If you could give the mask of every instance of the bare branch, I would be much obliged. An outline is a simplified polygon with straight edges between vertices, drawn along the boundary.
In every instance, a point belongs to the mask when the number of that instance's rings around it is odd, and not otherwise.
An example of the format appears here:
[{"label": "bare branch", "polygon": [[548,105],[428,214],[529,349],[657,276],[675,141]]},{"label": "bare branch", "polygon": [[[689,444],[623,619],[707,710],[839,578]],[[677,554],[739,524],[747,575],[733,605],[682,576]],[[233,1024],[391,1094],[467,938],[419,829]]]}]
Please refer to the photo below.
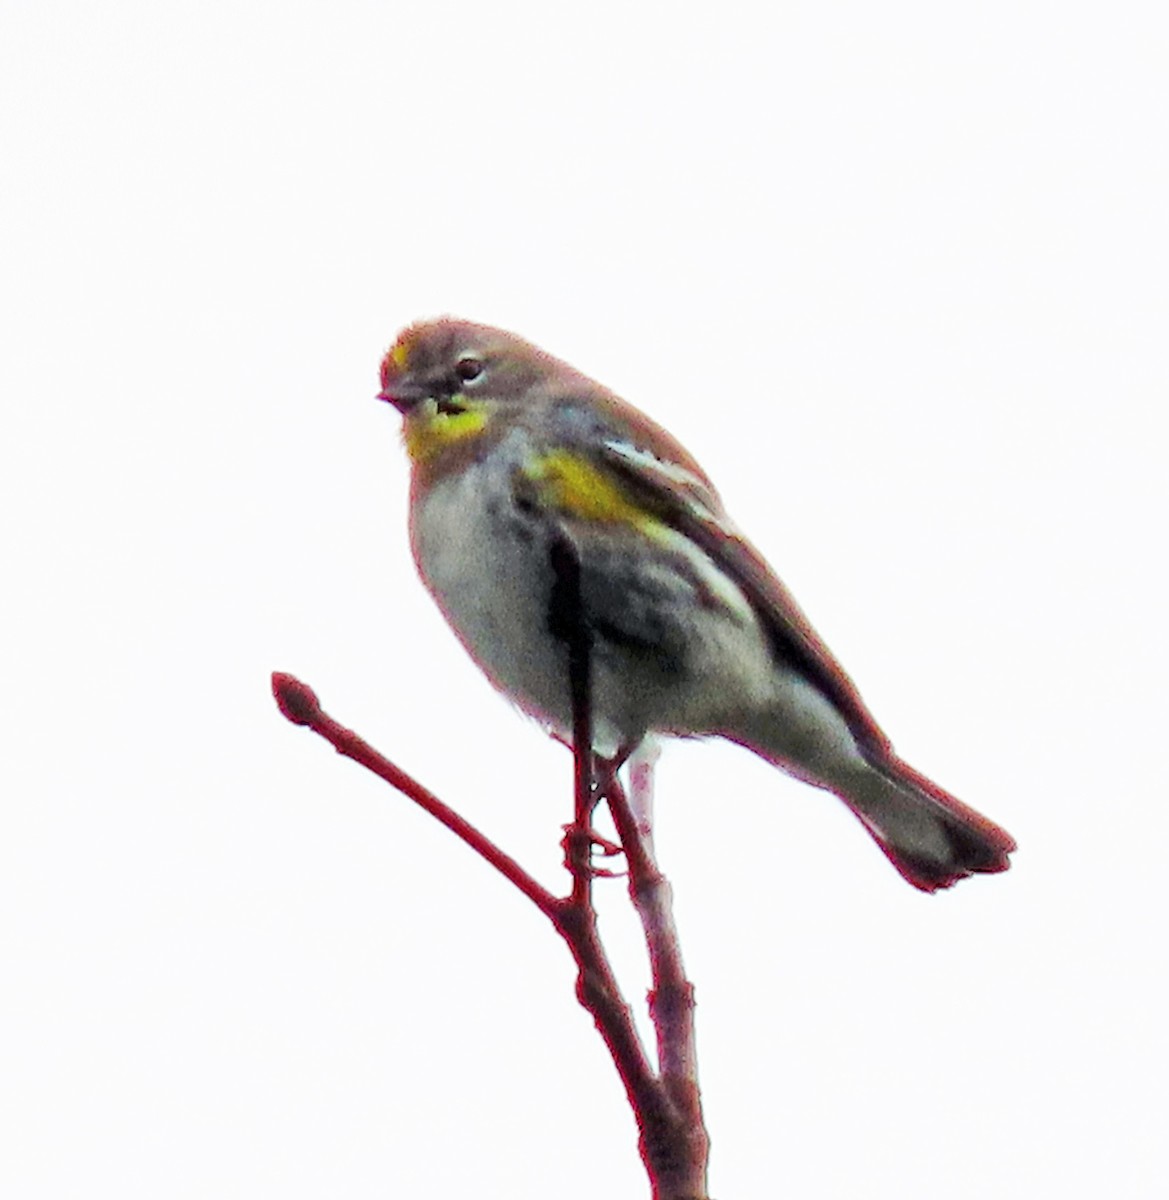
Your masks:
[{"label": "bare branch", "polygon": [[599,936],[596,911],[592,901],[592,813],[597,800],[595,756],[592,751],[591,636],[581,602],[579,568],[574,549],[565,542],[553,556],[558,585],[552,614],[556,632],[568,645],[574,733],[574,821],[565,834],[566,862],[573,879],[569,896],[556,898],[492,841],[353,732],[324,713],[312,688],[281,672],[272,676],[273,693],[285,718],[316,731],[342,753],[381,777],[443,823],[533,901],[552,922],[568,947],[578,968],[577,997],[593,1018],[623,1082],[639,1131],[639,1148],[656,1200],[707,1200],[706,1174],[709,1140],[702,1119],[695,1058],[692,987],[685,976],[672,914],[670,887],[655,862],[652,837],[652,791],[646,758],[634,758],[631,769],[635,803],[632,807],[616,776],[622,758],[606,764],[603,786],[629,867],[629,891],[644,926],[653,982],[649,1005],[657,1037],[659,1073],[652,1067]]},{"label": "bare branch", "polygon": [[547,916],[556,922],[562,902],[546,889],[515,860],[437,797],[377,751],[358,735],[324,713],[314,690],[289,674],[277,672],[272,675],[272,690],[282,714],[294,724],[306,726],[332,744],[338,753],[350,758],[383,779],[412,800],[446,826],[518,888]]},{"label": "bare branch", "polygon": [[551,634],[564,642],[568,653],[568,669],[573,731],[574,775],[574,820],[565,838],[566,862],[572,876],[572,904],[582,908],[591,905],[592,851],[591,818],[595,804],[594,787],[593,723],[591,696],[592,672],[592,637],[583,602],[580,564],[575,548],[565,535],[552,542],[550,557],[554,575],[549,615]]},{"label": "bare branch", "polygon": [[633,800],[627,797],[614,770],[606,779],[605,794],[627,856],[630,895],[642,923],[651,969],[650,1011],[656,1035],[660,1078],[670,1103],[671,1121],[667,1142],[652,1155],[657,1169],[653,1176],[674,1190],[662,1190],[663,1197],[705,1197],[709,1136],[704,1124],[698,1080],[694,1016],[694,989],[685,972],[678,934],[672,911],[672,889],[656,863],[652,833],[652,758],[634,753],[629,763]]}]

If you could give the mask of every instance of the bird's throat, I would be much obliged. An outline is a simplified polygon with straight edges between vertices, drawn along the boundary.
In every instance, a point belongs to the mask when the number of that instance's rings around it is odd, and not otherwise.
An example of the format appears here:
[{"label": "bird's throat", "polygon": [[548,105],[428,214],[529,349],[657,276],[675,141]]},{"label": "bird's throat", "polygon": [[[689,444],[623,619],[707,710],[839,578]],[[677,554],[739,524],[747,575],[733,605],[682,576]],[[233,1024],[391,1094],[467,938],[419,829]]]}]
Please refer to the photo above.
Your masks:
[{"label": "bird's throat", "polygon": [[483,408],[460,397],[460,406],[447,406],[446,411],[442,411],[428,402],[421,410],[411,414],[405,422],[403,434],[408,454],[414,463],[427,463],[449,447],[480,435],[487,425],[487,415]]}]

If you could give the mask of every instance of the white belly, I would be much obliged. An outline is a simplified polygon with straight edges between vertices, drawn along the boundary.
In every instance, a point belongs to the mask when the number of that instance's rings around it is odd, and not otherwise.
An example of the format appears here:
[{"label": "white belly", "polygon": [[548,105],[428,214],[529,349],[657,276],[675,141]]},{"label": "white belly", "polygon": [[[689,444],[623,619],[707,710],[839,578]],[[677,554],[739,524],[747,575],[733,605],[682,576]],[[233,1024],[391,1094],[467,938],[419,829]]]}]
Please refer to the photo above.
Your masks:
[{"label": "white belly", "polygon": [[557,656],[560,651],[548,634],[548,597],[552,579],[547,546],[524,538],[509,525],[507,515],[511,502],[507,474],[476,465],[455,478],[438,483],[413,511],[411,533],[414,555],[421,577],[464,646],[496,686],[508,694],[527,711],[559,727],[565,719],[559,695],[566,687]]}]

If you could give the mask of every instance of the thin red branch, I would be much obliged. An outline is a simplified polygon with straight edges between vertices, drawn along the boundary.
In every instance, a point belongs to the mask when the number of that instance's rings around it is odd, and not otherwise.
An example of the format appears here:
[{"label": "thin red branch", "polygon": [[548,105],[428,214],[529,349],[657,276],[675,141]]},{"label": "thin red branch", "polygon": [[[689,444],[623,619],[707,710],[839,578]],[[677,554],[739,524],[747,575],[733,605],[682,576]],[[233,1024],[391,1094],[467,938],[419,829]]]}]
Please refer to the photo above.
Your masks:
[{"label": "thin red branch", "polygon": [[694,1013],[694,989],[685,972],[678,933],[672,910],[672,889],[657,865],[653,847],[651,773],[635,759],[631,766],[635,804],[631,804],[614,771],[606,778],[605,795],[627,857],[629,893],[643,927],[651,971],[650,1012],[656,1035],[660,1078],[669,1100],[671,1115],[670,1135],[660,1155],[656,1176],[674,1187],[663,1195],[704,1197],[706,1193],[706,1166],[709,1154],[709,1135],[704,1125],[698,1081]]},{"label": "thin red branch", "polygon": [[550,559],[554,577],[549,613],[550,630],[566,647],[572,723],[574,766],[574,817],[565,837],[566,862],[572,877],[571,899],[574,906],[582,909],[591,906],[592,854],[591,820],[594,803],[593,723],[591,697],[592,671],[592,645],[591,628],[584,612],[580,563],[576,550],[566,535],[555,540],[551,546]]},{"label": "thin red branch", "polygon": [[651,1180],[655,1179],[653,1147],[667,1137],[672,1121],[669,1100],[649,1061],[635,1025],[631,1008],[625,999],[600,940],[595,910],[591,904],[581,909],[568,898],[562,904],[557,928],[569,949],[578,968],[576,992],[578,1001],[590,1014],[609,1052],[624,1087],[639,1130],[639,1151]]},{"label": "thin red branch", "polygon": [[597,934],[596,914],[591,904],[577,905],[572,896],[560,898],[545,889],[509,855],[438,798],[353,732],[325,714],[313,689],[285,672],[272,674],[273,693],[282,714],[292,723],[305,726],[332,744],[337,751],[369,769],[419,805],[451,830],[532,900],[551,921],[568,946],[579,969],[578,996],[593,1017],[611,1053],[636,1113],[653,1107],[657,1081],[640,1040],[628,1003],[624,1000]]},{"label": "thin red branch", "polygon": [[514,859],[437,797],[377,751],[358,735],[340,724],[322,710],[317,695],[310,687],[289,674],[277,672],[272,675],[272,690],[281,712],[292,723],[308,727],[333,745],[337,752],[362,765],[407,796],[454,833],[518,888],[547,916],[557,922],[561,901],[545,888]]},{"label": "thin red branch", "polygon": [[[591,899],[591,814],[596,798],[591,754],[586,774],[578,764],[574,807],[576,819],[567,843],[584,854],[584,903],[578,902],[578,871],[570,895],[560,899],[543,887],[515,860],[431,792],[322,710],[314,690],[288,674],[273,674],[272,689],[281,713],[292,723],[304,726],[326,739],[338,751],[378,775],[445,825],[529,898],[548,917],[569,948],[578,969],[577,997],[593,1018],[624,1085],[639,1131],[639,1148],[656,1200],[708,1200],[705,1188],[706,1134],[702,1124],[693,1063],[692,992],[681,1006],[666,999],[676,978],[686,984],[668,907],[669,891],[635,822],[623,792],[611,776],[604,786],[630,867],[630,890],[640,914],[644,904],[652,920],[643,915],[654,981],[651,1003],[663,1073],[660,1079],[650,1063],[599,936],[596,912]],[[674,1050],[667,1043],[681,1036],[690,1049]],[[686,1079],[694,1082],[691,1092],[683,1085]]]}]

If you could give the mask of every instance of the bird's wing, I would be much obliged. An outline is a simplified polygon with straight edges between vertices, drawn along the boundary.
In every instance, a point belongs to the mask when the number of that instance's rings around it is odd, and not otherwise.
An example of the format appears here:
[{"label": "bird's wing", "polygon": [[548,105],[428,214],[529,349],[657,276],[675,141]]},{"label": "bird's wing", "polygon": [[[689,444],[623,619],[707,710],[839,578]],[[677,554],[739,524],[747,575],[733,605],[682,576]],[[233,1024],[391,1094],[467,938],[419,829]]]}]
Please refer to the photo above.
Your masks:
[{"label": "bird's wing", "polygon": [[854,684],[816,632],[784,584],[778,579],[759,552],[730,522],[712,485],[686,455],[684,462],[664,461],[638,443],[634,433],[634,441],[620,435],[605,439],[599,451],[592,445],[594,461],[620,480],[629,497],[689,538],[740,587],[768,632],[777,658],[789,664],[836,705],[861,745],[879,759],[891,753],[890,742],[862,701]]}]

